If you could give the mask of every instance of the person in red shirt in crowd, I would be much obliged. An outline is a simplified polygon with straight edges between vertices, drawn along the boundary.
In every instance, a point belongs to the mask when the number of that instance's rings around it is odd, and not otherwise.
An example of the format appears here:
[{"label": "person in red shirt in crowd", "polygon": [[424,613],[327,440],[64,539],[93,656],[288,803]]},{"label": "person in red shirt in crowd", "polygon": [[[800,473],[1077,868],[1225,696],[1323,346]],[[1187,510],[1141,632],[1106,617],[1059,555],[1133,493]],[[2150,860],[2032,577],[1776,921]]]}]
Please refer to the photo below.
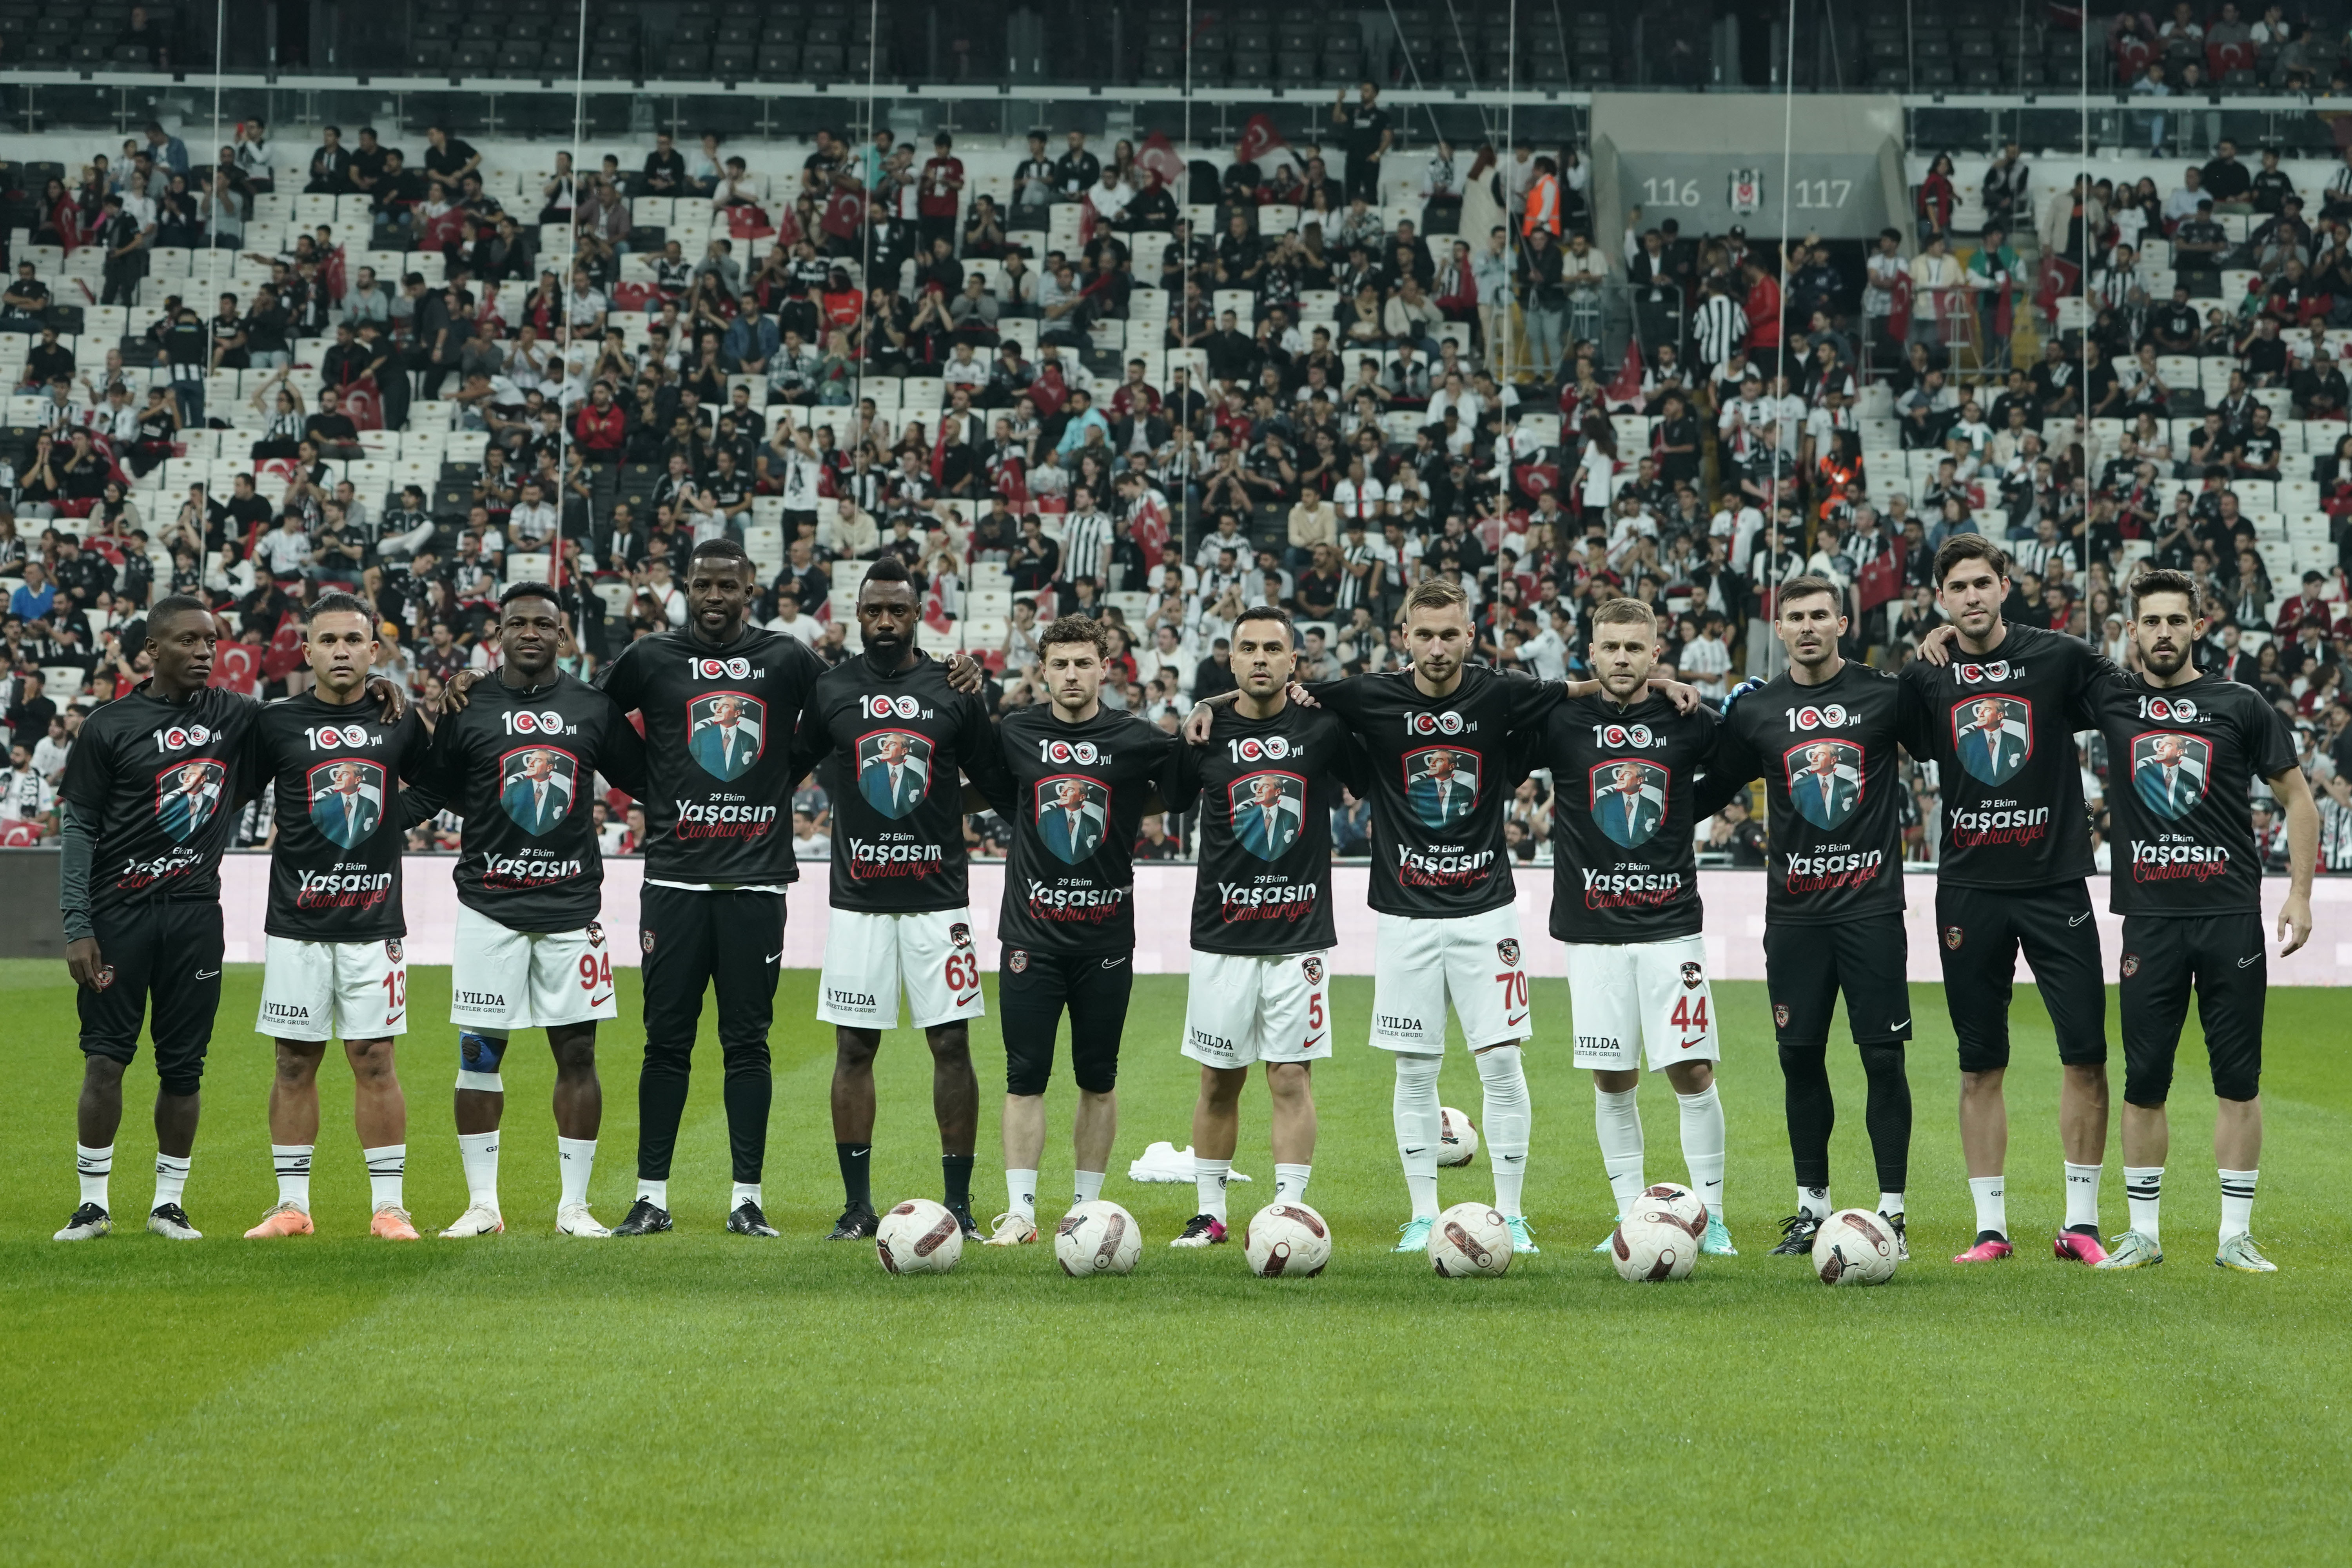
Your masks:
[{"label": "person in red shirt in crowd", "polygon": [[1750,327],[1745,344],[1751,353],[1760,353],[1777,358],[1781,341],[1780,283],[1756,260],[1750,259],[1741,268],[1748,287],[1743,305]]},{"label": "person in red shirt in crowd", "polygon": [[1145,381],[1146,363],[1139,358],[1128,362],[1126,380],[1113,392],[1107,413],[1114,420],[1148,416],[1158,412],[1160,402],[1159,393]]},{"label": "person in red shirt in crowd", "polygon": [[935,137],[935,153],[925,164],[920,174],[918,203],[919,230],[922,252],[929,255],[937,240],[946,238],[952,245],[956,238],[965,177],[964,165],[952,153],[952,137],[943,131]]},{"label": "person in red shirt in crowd", "polygon": [[614,404],[611,384],[599,380],[593,387],[589,403],[580,408],[575,418],[573,435],[588,463],[616,464],[621,460],[626,434],[625,413]]}]

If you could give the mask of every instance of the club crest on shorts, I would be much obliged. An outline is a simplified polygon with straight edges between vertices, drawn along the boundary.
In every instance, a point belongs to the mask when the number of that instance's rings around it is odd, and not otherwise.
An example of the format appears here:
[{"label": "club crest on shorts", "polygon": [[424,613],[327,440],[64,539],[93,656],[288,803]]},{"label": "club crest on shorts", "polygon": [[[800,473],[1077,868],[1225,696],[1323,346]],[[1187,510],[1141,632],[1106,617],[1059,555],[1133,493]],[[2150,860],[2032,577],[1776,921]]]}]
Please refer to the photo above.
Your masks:
[{"label": "club crest on shorts", "polygon": [[972,945],[971,933],[969,926],[962,922],[954,922],[948,930],[952,946],[960,950],[968,949]]},{"label": "club crest on shorts", "polygon": [[604,942],[604,935],[600,921],[592,921],[583,929],[590,946],[602,946]]},{"label": "club crest on shorts", "polygon": [[1008,966],[1011,973],[1024,973],[1028,965],[1029,956],[1025,950],[1013,949],[1009,952]]},{"label": "club crest on shorts", "polygon": [[1704,978],[1703,966],[1696,961],[1684,962],[1680,966],[1681,979],[1685,987],[1695,989],[1702,984]]},{"label": "club crest on shorts", "polygon": [[1787,1004],[1775,1003],[1773,1006],[1773,1016],[1777,1026],[1784,1028],[1788,1026],[1790,1020],[1790,1009]]},{"label": "club crest on shorts", "polygon": [[2138,971],[2140,962],[2137,953],[2126,953],[2121,962],[2121,976],[2125,979],[2132,978]]},{"label": "club crest on shorts", "polygon": [[656,933],[650,929],[642,929],[641,933],[641,945],[644,952],[649,954],[655,950],[656,940]]},{"label": "club crest on shorts", "polygon": [[1517,969],[1520,960],[1520,943],[1515,939],[1501,939],[1496,943],[1496,951],[1500,961],[1506,967]]},{"label": "club crest on shorts", "polygon": [[1961,927],[1955,925],[1945,927],[1942,935],[1943,942],[1948,950],[1957,951],[1961,947],[1963,940],[1963,931]]},{"label": "club crest on shorts", "polygon": [[389,962],[396,965],[404,963],[404,953],[403,942],[399,940],[387,940],[384,944],[385,953]]},{"label": "club crest on shorts", "polygon": [[1319,956],[1310,955],[1302,959],[1302,973],[1310,984],[1321,984],[1324,973],[1323,963]]}]

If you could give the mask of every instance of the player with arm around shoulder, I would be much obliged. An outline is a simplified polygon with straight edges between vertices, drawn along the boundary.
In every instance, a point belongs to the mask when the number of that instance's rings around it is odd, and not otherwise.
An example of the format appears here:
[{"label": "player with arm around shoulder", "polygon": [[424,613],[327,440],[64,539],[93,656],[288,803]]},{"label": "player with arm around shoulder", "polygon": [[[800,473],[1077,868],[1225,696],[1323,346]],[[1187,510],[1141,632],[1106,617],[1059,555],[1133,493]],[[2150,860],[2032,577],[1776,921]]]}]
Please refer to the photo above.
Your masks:
[{"label": "player with arm around shoulder", "polygon": [[1693,842],[1694,784],[1713,750],[1717,717],[1704,707],[1685,716],[1648,686],[1659,643],[1655,614],[1642,600],[1609,599],[1594,612],[1588,659],[1601,692],[1559,704],[1523,751],[1531,763],[1550,769],[1554,790],[1554,886],[1550,933],[1566,943],[1577,1067],[1593,1071],[1596,1123],[1605,1172],[1621,1217],[1644,1189],[1643,1133],[1635,1100],[1642,1068],[1664,1072],[1678,1099],[1684,1154],[1692,1190],[1708,1209],[1703,1250],[1727,1255],[1735,1251],[1721,1213],[1727,1133],[1714,1071],[1722,1053],[1706,968]]},{"label": "player with arm around shoulder", "polygon": [[354,1077],[354,1121],[371,1183],[371,1234],[393,1241],[418,1239],[404,1202],[406,1115],[394,1063],[395,1038],[408,1031],[401,868],[404,833],[440,809],[437,794],[408,787],[426,768],[431,737],[415,710],[388,724],[367,700],[366,686],[378,649],[375,623],[365,603],[340,591],[322,595],[308,610],[303,651],[315,682],[309,692],[264,706],[255,731],[256,777],[274,780],[277,811],[266,921],[266,964],[257,1032],[274,1038],[277,1062],[268,1109],[278,1201],[246,1236],[262,1238],[311,1234],[310,1171],[320,1121],[317,1076],[328,1041],[340,1036]]},{"label": "player with arm around shoulder", "polygon": [[1238,1143],[1240,1100],[1253,1065],[1262,1064],[1270,1100],[1276,1203],[1304,1204],[1318,1131],[1310,1079],[1314,1062],[1330,1056],[1329,956],[1334,942],[1329,823],[1342,787],[1364,788],[1362,756],[1345,721],[1332,711],[1291,700],[1287,690],[1297,658],[1297,632],[1286,611],[1261,605],[1244,611],[1232,630],[1232,666],[1238,694],[1212,711],[1204,743],[1183,745],[1174,759],[1167,802],[1171,812],[1201,805],[1183,1054],[1202,1065],[1192,1128],[1198,1211],[1171,1245],[1187,1248],[1223,1244],[1228,1234],[1226,1187]]},{"label": "player with arm around shoulder", "polygon": [[2120,986],[2126,1076],[2121,1130],[2129,1227],[2110,1240],[2100,1270],[2129,1270],[2163,1260],[2158,1215],[2168,1140],[2166,1103],[2192,987],[2198,1001],[2217,1105],[2214,1142],[2221,1205],[2216,1266],[2242,1272],[2275,1272],[2250,1234],[2263,1135],[2260,1077],[2267,973],[2261,914],[2262,867],[2247,809],[2252,777],[2262,777],[2284,809],[2292,886],[2277,920],[2282,958],[2300,949],[2312,932],[2311,888],[2317,858],[2318,815],[2288,726],[2256,688],[2198,670],[2191,653],[2207,633],[2195,581],[2183,573],[2147,571],[2132,585],[2131,635],[2141,668],[2106,679],[2095,700],[2113,776],[2129,770],[2131,788],[2117,782],[2108,794],[2115,829],[2111,879],[2113,906],[2124,914]]},{"label": "player with arm around shoulder", "polygon": [[999,1004],[1007,1058],[1003,1136],[1009,1208],[992,1225],[990,1246],[1024,1245],[1036,1238],[1036,1196],[1045,1132],[1044,1099],[1063,1016],[1070,1021],[1071,1068],[1079,1090],[1073,1122],[1074,1205],[1099,1199],[1117,1131],[1117,1072],[1131,990],[1136,934],[1132,846],[1181,741],[1150,723],[1100,702],[1109,637],[1102,622],[1073,614],[1056,618],[1039,637],[1038,653],[1048,700],[1009,712],[996,726],[1003,767],[992,771],[990,804],[1013,829],[1001,908]]}]

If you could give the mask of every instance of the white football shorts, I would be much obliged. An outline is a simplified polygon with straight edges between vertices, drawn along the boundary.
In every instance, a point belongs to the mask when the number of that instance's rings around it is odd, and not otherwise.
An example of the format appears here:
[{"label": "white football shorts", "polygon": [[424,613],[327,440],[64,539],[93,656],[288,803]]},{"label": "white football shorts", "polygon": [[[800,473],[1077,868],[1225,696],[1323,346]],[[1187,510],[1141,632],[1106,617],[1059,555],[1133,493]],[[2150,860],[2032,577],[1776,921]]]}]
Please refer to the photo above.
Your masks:
[{"label": "white football shorts", "polygon": [[1516,904],[1465,917],[1426,919],[1380,913],[1377,922],[1375,986],[1370,1045],[1409,1054],[1443,1054],[1449,1000],[1472,1050],[1532,1037],[1528,983],[1522,961]]},{"label": "white football shorts", "polygon": [[456,926],[450,1022],[461,1027],[502,1031],[551,1027],[617,1017],[612,952],[600,922],[565,932],[529,933],[513,931],[468,906],[460,905]]},{"label": "white football shorts", "polygon": [[898,1027],[900,985],[904,985],[911,1026],[926,1028],[984,1016],[980,964],[971,933],[969,909],[896,914],[873,913],[830,910],[817,1020],[848,1027],[886,1030]]},{"label": "white football shorts", "polygon": [[267,937],[264,984],[256,1029],[261,1036],[317,1043],[338,1037],[347,1041],[382,1038],[406,1033],[406,969],[401,940],[338,942],[310,942],[272,935]]},{"label": "white football shorts", "polygon": [[1721,1059],[1702,936],[1694,935],[1652,942],[1622,944],[1569,943],[1566,950],[1574,1035],[1573,1066],[1581,1068],[1624,1071],[1641,1070],[1645,1055],[1648,1069],[1654,1072],[1679,1061]]},{"label": "white football shorts", "polygon": [[1328,957],[1324,952],[1268,956],[1217,953],[1193,951],[1191,962],[1182,1054],[1213,1068],[1245,1068],[1255,1062],[1297,1062],[1329,1057],[1333,1053],[1328,996]]}]

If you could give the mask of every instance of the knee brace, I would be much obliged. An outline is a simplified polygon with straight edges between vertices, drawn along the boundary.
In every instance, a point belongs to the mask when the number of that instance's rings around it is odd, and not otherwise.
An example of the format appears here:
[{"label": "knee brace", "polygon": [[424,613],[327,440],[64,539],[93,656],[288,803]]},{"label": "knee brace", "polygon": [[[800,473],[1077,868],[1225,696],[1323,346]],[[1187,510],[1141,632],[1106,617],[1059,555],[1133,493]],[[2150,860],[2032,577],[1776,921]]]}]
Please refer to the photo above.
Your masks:
[{"label": "knee brace", "polygon": [[462,1029],[459,1037],[460,1060],[456,1087],[464,1089],[503,1093],[503,1085],[499,1068],[509,1038],[503,1031]]}]

